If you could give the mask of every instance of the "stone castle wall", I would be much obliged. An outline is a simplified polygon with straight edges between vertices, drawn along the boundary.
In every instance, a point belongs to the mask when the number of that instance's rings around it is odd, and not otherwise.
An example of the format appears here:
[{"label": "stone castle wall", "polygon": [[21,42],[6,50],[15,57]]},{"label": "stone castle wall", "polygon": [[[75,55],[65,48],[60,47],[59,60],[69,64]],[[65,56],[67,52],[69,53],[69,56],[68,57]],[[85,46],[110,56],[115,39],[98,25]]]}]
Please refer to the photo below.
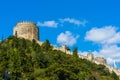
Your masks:
[{"label": "stone castle wall", "polygon": [[[42,45],[43,42],[39,41],[38,38],[39,34],[38,36],[38,28],[35,23],[31,22],[21,22],[17,23],[17,24],[14,28],[14,33],[13,34],[18,37],[27,39],[31,40],[35,39],[39,45]],[[120,75],[120,70],[112,67],[107,64],[106,59],[102,57],[98,57],[94,58],[94,55],[92,53],[88,53],[90,54],[87,54],[87,56],[84,56],[80,54],[79,55],[78,54],[79,58],[84,59],[86,59],[97,64],[102,64],[106,66],[109,70],[110,72],[114,71],[119,77]],[[73,55],[72,54],[72,52],[68,50],[66,50],[66,46],[64,45],[59,48],[54,46],[53,49],[54,50],[61,50],[61,51],[66,53],[67,54]]]},{"label": "stone castle wall", "polygon": [[25,38],[25,39],[34,40],[32,39],[38,40],[38,28],[35,23],[31,22],[21,22],[17,23],[17,24],[14,28],[14,33],[13,34],[18,37]]},{"label": "stone castle wall", "polygon": [[95,59],[95,63],[100,64],[104,64],[102,65],[107,64],[106,59],[102,57],[96,57]]}]

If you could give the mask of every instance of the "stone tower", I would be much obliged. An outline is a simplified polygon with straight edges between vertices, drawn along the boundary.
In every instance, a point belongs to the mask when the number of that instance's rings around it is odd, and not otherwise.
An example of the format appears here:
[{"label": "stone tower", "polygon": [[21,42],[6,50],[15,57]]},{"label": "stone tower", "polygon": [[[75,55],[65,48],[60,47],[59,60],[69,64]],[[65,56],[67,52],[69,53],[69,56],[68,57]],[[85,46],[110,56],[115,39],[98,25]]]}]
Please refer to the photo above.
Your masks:
[{"label": "stone tower", "polygon": [[91,53],[87,54],[88,61],[89,60],[91,61],[94,60],[94,55]]},{"label": "stone tower", "polygon": [[38,40],[38,36],[39,32],[38,28],[35,23],[31,22],[21,22],[17,23],[17,24],[14,28],[14,30],[13,35],[19,37],[20,38],[24,38],[30,40],[34,40],[32,39]]}]

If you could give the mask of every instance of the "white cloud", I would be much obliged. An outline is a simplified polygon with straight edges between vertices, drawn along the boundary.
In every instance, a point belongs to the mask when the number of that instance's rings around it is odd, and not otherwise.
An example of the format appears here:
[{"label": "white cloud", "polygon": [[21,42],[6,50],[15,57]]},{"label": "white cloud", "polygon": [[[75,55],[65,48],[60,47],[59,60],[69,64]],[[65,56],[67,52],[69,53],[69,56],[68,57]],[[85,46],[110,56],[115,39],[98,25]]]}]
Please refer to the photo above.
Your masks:
[{"label": "white cloud", "polygon": [[120,35],[120,32],[117,32],[117,29],[113,26],[106,26],[102,28],[94,28],[87,32],[86,35],[85,40],[93,41],[94,42],[104,44],[111,44],[120,43],[120,37],[119,39]]},{"label": "white cloud", "polygon": [[108,64],[113,64],[115,62],[113,61],[120,62],[120,47],[116,45],[106,45],[102,47],[102,49],[95,55],[99,54],[104,56],[107,60]]},{"label": "white cloud", "polygon": [[107,57],[112,57],[110,56],[115,57],[120,56],[119,51],[120,53],[120,48],[116,45],[104,45],[100,51],[99,53],[102,54]]},{"label": "white cloud", "polygon": [[56,28],[58,25],[58,23],[52,20],[53,21],[46,21],[43,23],[39,22],[38,21],[37,26],[47,27],[51,27]]},{"label": "white cloud", "polygon": [[116,32],[116,34],[114,36],[107,40],[107,43],[112,44],[120,43],[120,32]]},{"label": "white cloud", "polygon": [[73,18],[65,18],[63,19],[59,19],[61,23],[62,21],[62,23],[66,22],[74,24],[78,26],[83,25],[81,26],[85,26],[87,22],[88,21],[83,20],[85,21],[81,21]]},{"label": "white cloud", "polygon": [[39,21],[37,22],[37,26],[46,27],[57,28],[60,23],[61,27],[63,25],[65,24],[62,24],[66,22],[77,25],[78,26],[83,25],[81,26],[85,26],[87,22],[86,20],[82,21],[72,18],[65,18],[63,19],[58,19],[57,21],[53,20],[41,22]]},{"label": "white cloud", "polygon": [[57,43],[64,45],[66,45],[71,46],[75,44],[79,36],[80,35],[75,36],[69,31],[64,32],[66,33],[60,33],[57,38]]},{"label": "white cloud", "polygon": [[95,51],[93,52],[95,56],[102,56],[106,58],[107,59],[107,63],[110,64],[114,64],[114,62],[120,63],[120,47],[118,45],[120,42],[120,33],[115,26],[104,26],[106,27],[98,28],[94,28],[87,32],[85,38],[85,40],[91,41],[97,43],[101,45],[101,49],[98,50],[100,51]]}]

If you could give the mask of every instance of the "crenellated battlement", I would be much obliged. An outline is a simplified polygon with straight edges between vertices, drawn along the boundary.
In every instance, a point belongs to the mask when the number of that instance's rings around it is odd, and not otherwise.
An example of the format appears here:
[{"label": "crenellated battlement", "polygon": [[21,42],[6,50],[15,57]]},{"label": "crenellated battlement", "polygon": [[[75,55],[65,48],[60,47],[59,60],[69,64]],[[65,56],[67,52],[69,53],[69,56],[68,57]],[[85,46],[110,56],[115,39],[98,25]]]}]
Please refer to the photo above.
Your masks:
[{"label": "crenellated battlement", "polygon": [[32,25],[36,26],[37,25],[33,22],[29,21],[20,21],[22,22],[18,22],[16,26],[27,25],[29,25],[34,26]]},{"label": "crenellated battlement", "polygon": [[34,22],[30,21],[20,21],[16,24],[21,23],[29,23],[32,24],[30,23],[35,24]]}]

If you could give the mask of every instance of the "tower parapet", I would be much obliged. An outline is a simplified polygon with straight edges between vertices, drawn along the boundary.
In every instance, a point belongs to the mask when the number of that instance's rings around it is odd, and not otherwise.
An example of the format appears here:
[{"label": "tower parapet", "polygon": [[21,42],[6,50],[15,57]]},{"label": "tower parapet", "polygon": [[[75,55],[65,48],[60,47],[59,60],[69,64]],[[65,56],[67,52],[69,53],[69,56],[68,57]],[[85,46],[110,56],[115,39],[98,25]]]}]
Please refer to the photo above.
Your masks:
[{"label": "tower parapet", "polygon": [[23,38],[31,40],[36,39],[34,40],[38,40],[38,31],[39,33],[38,28],[35,23],[31,22],[21,22],[17,23],[17,24],[14,28],[14,34],[13,32],[14,36],[20,37],[18,38]]},{"label": "tower parapet", "polygon": [[35,26],[37,25],[33,22],[27,21],[21,21],[23,22],[19,22],[18,21],[17,26],[26,25],[31,25]]}]

